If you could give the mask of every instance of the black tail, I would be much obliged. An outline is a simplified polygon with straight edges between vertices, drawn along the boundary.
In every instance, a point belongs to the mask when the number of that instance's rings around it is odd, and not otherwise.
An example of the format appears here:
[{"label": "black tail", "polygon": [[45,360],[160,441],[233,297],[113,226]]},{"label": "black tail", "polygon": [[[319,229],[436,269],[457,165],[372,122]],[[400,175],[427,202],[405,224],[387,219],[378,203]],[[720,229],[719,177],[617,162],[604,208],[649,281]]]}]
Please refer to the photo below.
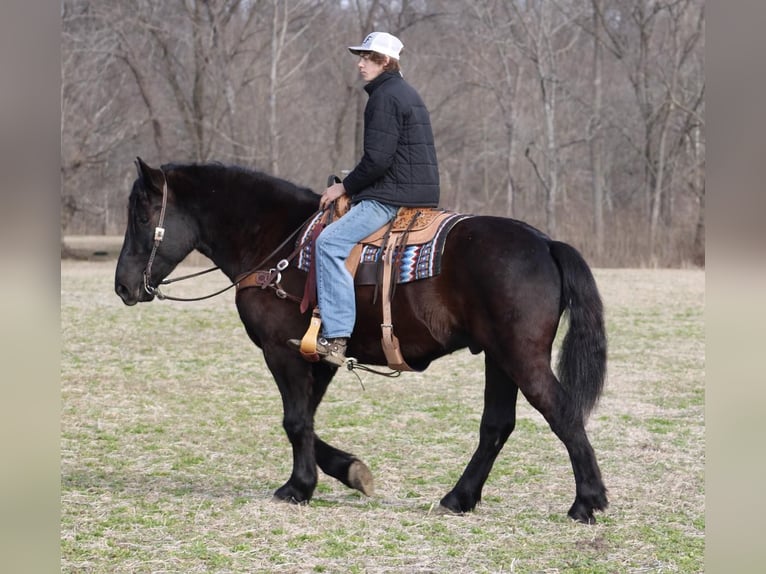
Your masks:
[{"label": "black tail", "polygon": [[607,345],[603,314],[603,305],[591,270],[578,251],[566,243],[551,241],[550,251],[561,272],[563,305],[569,314],[569,328],[561,347],[557,368],[559,378],[570,399],[567,410],[570,420],[580,419],[584,422],[597,403],[602,392],[606,375]]}]

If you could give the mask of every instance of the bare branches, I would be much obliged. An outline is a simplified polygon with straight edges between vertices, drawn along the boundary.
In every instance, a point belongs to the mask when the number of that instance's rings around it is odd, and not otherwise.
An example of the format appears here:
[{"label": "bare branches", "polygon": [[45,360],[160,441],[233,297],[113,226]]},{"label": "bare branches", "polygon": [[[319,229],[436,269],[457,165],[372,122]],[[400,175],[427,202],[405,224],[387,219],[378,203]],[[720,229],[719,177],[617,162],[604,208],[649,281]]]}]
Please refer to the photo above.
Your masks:
[{"label": "bare branches", "polygon": [[317,0],[109,0],[64,0],[62,4],[62,192],[74,214],[66,223],[70,230],[121,232],[122,203],[132,158],[139,153],[164,161],[227,161],[260,168],[304,184],[323,181],[325,173],[352,168],[361,147],[361,120],[366,98],[347,47],[375,29],[399,34],[405,46],[401,60],[405,78],[421,90],[431,112],[439,157],[444,207],[518,217],[607,258],[615,252],[605,245],[624,221],[654,241],[656,254],[673,252],[656,244],[670,236],[699,235],[700,205],[704,204],[705,117],[704,44],[704,0],[560,0],[526,2],[501,0],[352,0],[334,3]]}]

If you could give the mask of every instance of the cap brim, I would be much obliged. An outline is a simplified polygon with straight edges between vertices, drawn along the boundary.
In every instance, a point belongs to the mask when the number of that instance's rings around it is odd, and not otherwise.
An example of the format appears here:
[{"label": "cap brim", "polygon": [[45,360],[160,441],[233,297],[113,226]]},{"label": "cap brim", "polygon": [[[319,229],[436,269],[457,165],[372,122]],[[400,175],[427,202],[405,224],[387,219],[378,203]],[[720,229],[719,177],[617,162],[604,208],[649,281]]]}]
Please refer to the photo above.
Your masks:
[{"label": "cap brim", "polygon": [[367,48],[357,47],[348,47],[348,50],[354,55],[368,54],[374,52],[393,59],[398,61],[400,57],[388,54],[374,50],[371,50]]}]

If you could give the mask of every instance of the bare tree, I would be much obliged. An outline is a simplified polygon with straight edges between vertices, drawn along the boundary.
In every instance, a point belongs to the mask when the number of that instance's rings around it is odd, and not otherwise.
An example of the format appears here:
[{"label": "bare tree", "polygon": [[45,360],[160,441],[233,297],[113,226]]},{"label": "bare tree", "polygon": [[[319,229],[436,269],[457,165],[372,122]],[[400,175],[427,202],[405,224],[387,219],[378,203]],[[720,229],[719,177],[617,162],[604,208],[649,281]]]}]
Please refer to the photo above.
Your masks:
[{"label": "bare tree", "polygon": [[514,216],[514,166],[516,143],[516,110],[515,101],[523,70],[517,61],[519,57],[517,47],[511,34],[514,16],[510,3],[496,0],[465,1],[462,41],[463,64],[473,73],[478,88],[488,92],[497,108],[499,119],[503,129],[503,137],[498,146],[489,142],[488,125],[483,121],[482,149],[481,154],[484,167],[482,181],[483,194],[487,202],[492,203],[503,187],[496,185],[496,177],[489,181],[488,172],[491,152],[496,152],[503,158],[505,186],[505,216]]},{"label": "bare tree", "polygon": [[124,222],[124,197],[132,177],[132,160],[137,154],[160,163],[216,160],[263,169],[300,183],[323,185],[327,172],[351,167],[359,159],[366,94],[346,47],[373,30],[387,30],[404,40],[403,71],[423,95],[430,110],[439,157],[443,206],[459,210],[518,217],[576,244],[602,264],[704,262],[705,145],[704,0],[438,0],[354,0],[332,3],[315,0],[62,0],[62,233],[116,233]]},{"label": "bare tree", "polygon": [[[680,161],[683,150],[681,143],[691,129],[695,129],[700,124],[704,90],[704,77],[697,59],[701,57],[699,46],[704,30],[704,5],[702,0],[635,0],[630,2],[615,2],[612,6],[612,26],[605,27],[612,51],[624,65],[633,90],[641,123],[641,135],[635,137],[636,144],[642,150],[643,166],[643,209],[647,223],[646,228],[650,253],[654,252],[663,208],[672,204],[672,190],[666,187],[666,177],[669,167]],[[688,67],[696,68],[688,77]]]},{"label": "bare tree", "polygon": [[307,31],[317,17],[321,14],[324,3],[317,0],[302,0],[292,3],[287,0],[272,0],[271,43],[269,78],[269,147],[269,166],[273,174],[279,174],[279,156],[280,124],[278,114],[278,100],[287,88],[292,77],[303,69],[311,53],[308,49],[290,49],[300,46],[297,42]]},{"label": "bare tree", "polygon": [[[545,210],[547,231],[554,236],[557,232],[557,203],[560,190],[560,150],[561,144],[558,132],[558,120],[559,98],[566,94],[561,88],[562,76],[560,71],[561,61],[577,43],[580,28],[573,26],[573,16],[561,10],[552,2],[534,2],[522,4],[510,3],[516,18],[512,32],[523,55],[532,62],[538,84],[543,120],[543,136],[541,146],[534,143],[526,148],[525,155],[532,164],[539,180],[545,191]],[[544,166],[541,170],[534,155],[542,156]]]},{"label": "bare tree", "polygon": [[593,61],[592,68],[592,108],[592,116],[589,133],[590,139],[590,151],[591,177],[593,192],[593,214],[596,254],[599,258],[603,255],[605,234],[604,217],[604,182],[605,176],[603,167],[602,136],[603,75],[603,48],[602,44],[603,12],[603,0],[592,0]]},{"label": "bare tree", "polygon": [[115,187],[107,185],[98,185],[94,194],[83,194],[82,190],[88,187],[93,174],[102,177],[106,165],[117,150],[138,136],[147,123],[143,114],[136,114],[136,107],[132,103],[130,91],[114,89],[129,82],[130,72],[121,67],[119,41],[104,25],[101,14],[84,1],[63,6],[61,110],[62,133],[61,140],[62,204],[62,229],[67,227],[81,214],[85,214],[86,219],[99,222],[94,232],[107,233],[112,231],[111,220],[114,208]]}]

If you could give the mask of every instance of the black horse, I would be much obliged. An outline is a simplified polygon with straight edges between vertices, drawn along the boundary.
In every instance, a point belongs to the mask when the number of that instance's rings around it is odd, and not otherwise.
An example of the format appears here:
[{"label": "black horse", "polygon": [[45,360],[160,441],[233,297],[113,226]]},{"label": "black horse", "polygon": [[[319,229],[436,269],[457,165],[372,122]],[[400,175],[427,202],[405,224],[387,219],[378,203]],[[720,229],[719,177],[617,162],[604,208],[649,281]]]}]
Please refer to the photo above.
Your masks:
[{"label": "black horse", "polygon": [[[583,523],[595,523],[594,512],[609,505],[598,464],[585,430],[585,420],[602,392],[606,367],[606,340],[601,300],[592,273],[578,251],[521,222],[501,217],[475,216],[456,223],[445,243],[440,275],[398,286],[392,304],[393,321],[405,361],[416,370],[423,370],[435,359],[467,346],[474,353],[485,352],[484,410],[481,421],[478,447],[454,488],[439,501],[443,509],[457,513],[471,511],[481,499],[482,488],[497,456],[514,428],[518,390],[544,417],[569,452],[576,485],[576,497],[568,515]],[[290,256],[296,246],[290,236],[319,209],[317,193],[259,172],[217,164],[165,165],[156,170],[137,158],[138,176],[130,192],[127,230],[116,270],[115,290],[127,306],[153,299],[162,280],[194,249],[209,257],[232,282],[258,267],[273,268],[280,259]],[[317,484],[317,469],[368,495],[372,490],[372,475],[362,460],[323,441],[314,430],[314,414],[337,369],[323,362],[307,362],[285,342],[303,336],[310,318],[291,297],[278,297],[271,288],[250,288],[237,291],[236,306],[249,337],[260,348],[281,392],[284,412],[283,425],[293,450],[293,470],[287,482],[275,491],[275,499],[307,504]],[[381,345],[381,303],[373,304],[372,287],[357,287],[357,321],[347,353],[366,365],[386,365]],[[291,266],[281,271],[280,294],[302,295],[307,274]],[[563,341],[558,363],[559,379],[551,369],[551,349],[563,312],[569,310],[569,329]],[[155,233],[156,226],[164,228],[164,237]]]}]

